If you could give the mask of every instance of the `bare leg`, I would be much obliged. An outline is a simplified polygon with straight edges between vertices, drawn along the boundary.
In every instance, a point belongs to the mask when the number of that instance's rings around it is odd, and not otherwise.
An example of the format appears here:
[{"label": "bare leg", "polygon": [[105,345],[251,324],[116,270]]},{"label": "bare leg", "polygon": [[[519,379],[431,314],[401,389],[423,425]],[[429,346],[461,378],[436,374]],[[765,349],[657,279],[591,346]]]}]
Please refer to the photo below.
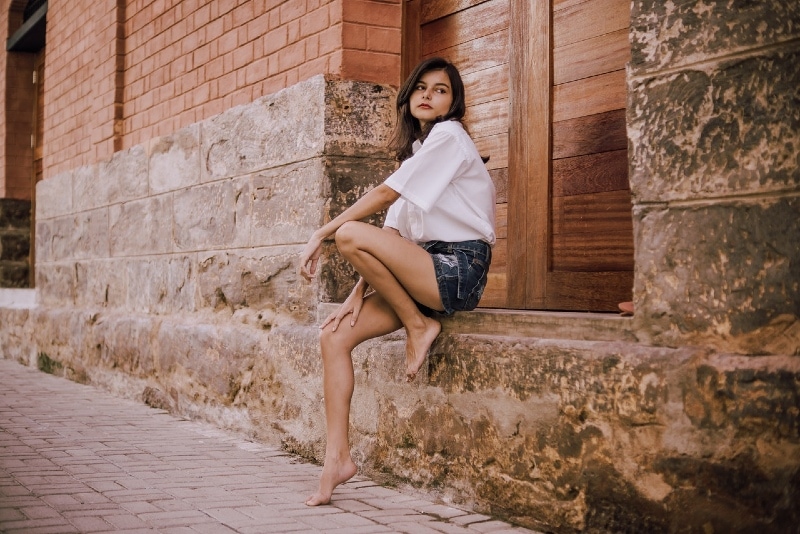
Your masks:
[{"label": "bare leg", "polygon": [[355,325],[351,327],[349,321],[342,321],[335,333],[329,324],[320,336],[324,378],[323,376],[327,431],[326,452],[325,461],[317,493],[309,497],[305,504],[311,506],[328,504],[335,488],[355,475],[357,468],[350,455],[349,432],[350,405],[354,387],[354,376],[351,355],[352,349],[363,341],[395,331],[401,326],[399,319],[379,294],[373,294],[365,299],[361,314]]},{"label": "bare leg", "polygon": [[436,310],[443,310],[432,260],[428,252],[417,245],[399,236],[393,235],[369,224],[357,222],[348,222],[341,226],[336,235],[336,242],[339,250],[369,284],[381,295],[396,314],[407,332],[406,361],[407,365],[406,374],[409,381],[413,380],[424,362],[431,345],[442,329],[439,322],[422,314],[418,309],[416,301]]}]

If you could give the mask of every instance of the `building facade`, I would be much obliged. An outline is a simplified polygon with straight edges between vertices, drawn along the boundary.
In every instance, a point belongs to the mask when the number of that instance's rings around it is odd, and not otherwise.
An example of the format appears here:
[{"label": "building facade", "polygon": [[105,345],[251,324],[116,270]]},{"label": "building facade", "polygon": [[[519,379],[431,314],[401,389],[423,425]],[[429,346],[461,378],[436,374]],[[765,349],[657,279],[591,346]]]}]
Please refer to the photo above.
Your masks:
[{"label": "building facade", "polygon": [[[354,276],[328,244],[321,276],[309,285],[296,276],[296,257],[311,232],[389,174],[397,165],[385,148],[394,123],[394,97],[400,81],[419,59],[441,54],[458,64],[467,86],[468,126],[497,186],[498,239],[483,308],[447,320],[416,385],[403,383],[403,336],[396,334],[366,344],[355,351],[356,390],[351,424],[355,457],[365,473],[439,494],[442,499],[552,532],[792,531],[800,521],[795,504],[800,495],[800,111],[800,6],[790,1],[749,2],[576,0],[237,0],[76,0],[0,1],[0,28],[6,32],[0,117],[0,270],[8,287],[35,286],[35,303],[0,305],[0,349],[4,356],[188,416],[203,418],[316,460],[324,456],[324,421],[316,322],[349,292]],[[621,301],[634,301],[632,318],[615,313]]]}]

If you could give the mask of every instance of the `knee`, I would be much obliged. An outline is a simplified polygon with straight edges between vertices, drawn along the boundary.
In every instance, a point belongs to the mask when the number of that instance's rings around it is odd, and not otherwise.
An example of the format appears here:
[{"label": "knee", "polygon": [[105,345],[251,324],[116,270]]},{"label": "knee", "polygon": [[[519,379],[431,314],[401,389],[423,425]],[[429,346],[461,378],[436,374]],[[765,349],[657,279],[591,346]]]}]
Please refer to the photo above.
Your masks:
[{"label": "knee", "polygon": [[348,251],[354,249],[358,240],[359,227],[361,223],[354,221],[348,221],[340,226],[335,235],[335,240],[338,250],[344,254]]},{"label": "knee", "polygon": [[329,324],[325,329],[321,330],[319,338],[322,356],[324,359],[326,355],[339,353],[342,349],[346,348],[343,342],[342,337],[339,332],[334,332]]}]

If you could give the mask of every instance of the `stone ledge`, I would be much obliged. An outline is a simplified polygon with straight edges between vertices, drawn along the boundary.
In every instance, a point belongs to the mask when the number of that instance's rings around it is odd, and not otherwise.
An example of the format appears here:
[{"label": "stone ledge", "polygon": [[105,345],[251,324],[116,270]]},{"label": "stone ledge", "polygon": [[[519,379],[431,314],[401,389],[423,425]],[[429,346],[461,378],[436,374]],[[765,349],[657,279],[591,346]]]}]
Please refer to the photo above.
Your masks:
[{"label": "stone ledge", "polygon": [[27,309],[36,307],[36,289],[22,289],[0,288],[0,308],[21,309]]},{"label": "stone ledge", "polygon": [[[633,332],[633,318],[612,314],[599,313],[559,312],[481,308],[467,313],[458,313],[453,316],[442,319],[442,332],[448,334],[460,334],[506,336],[512,336],[518,338],[566,339],[593,341],[638,341]],[[317,321],[319,323],[340,305],[335,303],[328,303],[318,306]]]}]

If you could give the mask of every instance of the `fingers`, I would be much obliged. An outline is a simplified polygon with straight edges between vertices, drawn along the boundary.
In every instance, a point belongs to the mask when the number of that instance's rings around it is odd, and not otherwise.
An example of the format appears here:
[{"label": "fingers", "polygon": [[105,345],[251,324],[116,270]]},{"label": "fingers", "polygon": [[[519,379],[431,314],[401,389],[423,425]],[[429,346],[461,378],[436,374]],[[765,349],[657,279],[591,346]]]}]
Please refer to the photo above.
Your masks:
[{"label": "fingers", "polygon": [[358,299],[354,304],[352,312],[351,322],[351,326],[355,326],[357,320],[361,310],[363,303],[363,299]]}]

